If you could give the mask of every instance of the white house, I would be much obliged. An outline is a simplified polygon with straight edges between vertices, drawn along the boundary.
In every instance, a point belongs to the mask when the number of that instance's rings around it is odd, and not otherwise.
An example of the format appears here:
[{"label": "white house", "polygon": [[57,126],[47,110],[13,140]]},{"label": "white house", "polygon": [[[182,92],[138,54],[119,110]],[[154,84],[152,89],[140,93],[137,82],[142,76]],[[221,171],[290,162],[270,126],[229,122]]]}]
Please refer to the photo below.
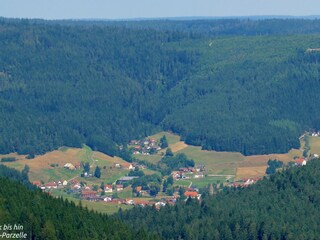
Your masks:
[{"label": "white house", "polygon": [[112,193],[113,192],[112,185],[106,185],[105,188],[105,192],[108,193]]}]

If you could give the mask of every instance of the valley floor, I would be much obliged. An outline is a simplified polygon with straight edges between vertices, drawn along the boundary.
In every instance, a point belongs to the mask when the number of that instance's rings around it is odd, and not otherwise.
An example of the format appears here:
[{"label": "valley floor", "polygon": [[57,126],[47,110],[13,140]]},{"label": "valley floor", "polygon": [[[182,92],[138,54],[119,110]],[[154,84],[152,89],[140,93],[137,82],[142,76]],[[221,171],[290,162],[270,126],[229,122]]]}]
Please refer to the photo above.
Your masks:
[{"label": "valley floor", "polygon": [[[135,205],[143,206],[153,204],[159,207],[165,204],[174,204],[178,192],[170,196],[161,191],[155,196],[150,196],[147,191],[140,190],[134,191],[131,185],[122,180],[137,164],[129,163],[118,157],[112,157],[84,146],[82,149],[64,147],[29,160],[26,156],[14,154],[0,155],[0,159],[7,158],[16,158],[11,162],[1,162],[6,166],[21,170],[27,165],[29,166],[29,177],[31,181],[54,196],[61,196],[86,206],[91,209],[106,213],[116,212],[119,208],[128,209]],[[173,187],[185,188],[184,192],[196,192],[200,188],[207,188],[211,184],[225,186],[233,182],[245,179],[258,179],[265,176],[268,160],[277,159],[287,164],[297,158],[301,158],[305,147],[305,140],[301,138],[301,149],[293,149],[285,154],[277,154],[246,156],[236,152],[221,152],[201,150],[201,147],[187,145],[176,135],[165,131],[149,137],[158,142],[162,136],[166,136],[169,146],[174,154],[183,153],[189,158],[194,160],[195,164],[194,170],[187,170],[179,173],[179,177],[174,178]],[[163,149],[152,155],[135,153],[133,157],[156,165],[162,158],[166,149]],[[320,137],[312,136],[308,138],[310,148],[308,154],[320,154]],[[92,174],[87,176],[82,176],[83,166],[88,161]],[[161,174],[158,172],[139,165],[145,175]],[[101,171],[100,179],[93,176],[93,169],[99,167]],[[72,168],[66,167],[66,164],[71,164]],[[105,191],[100,190],[103,183]],[[202,166],[202,170],[196,169]]]}]

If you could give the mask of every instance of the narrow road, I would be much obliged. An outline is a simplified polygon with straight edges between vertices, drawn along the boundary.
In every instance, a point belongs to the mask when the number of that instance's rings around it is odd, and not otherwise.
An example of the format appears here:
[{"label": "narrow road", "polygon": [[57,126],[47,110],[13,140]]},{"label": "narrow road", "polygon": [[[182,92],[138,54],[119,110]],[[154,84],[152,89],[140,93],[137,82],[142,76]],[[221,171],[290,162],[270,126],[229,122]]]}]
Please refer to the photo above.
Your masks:
[{"label": "narrow road", "polygon": [[227,181],[228,180],[232,178],[236,176],[234,175],[219,175],[211,174],[207,176],[210,177],[225,177]]},{"label": "narrow road", "polygon": [[234,177],[236,176],[234,175],[220,175],[210,174],[206,176],[215,177],[231,177],[229,178]]}]

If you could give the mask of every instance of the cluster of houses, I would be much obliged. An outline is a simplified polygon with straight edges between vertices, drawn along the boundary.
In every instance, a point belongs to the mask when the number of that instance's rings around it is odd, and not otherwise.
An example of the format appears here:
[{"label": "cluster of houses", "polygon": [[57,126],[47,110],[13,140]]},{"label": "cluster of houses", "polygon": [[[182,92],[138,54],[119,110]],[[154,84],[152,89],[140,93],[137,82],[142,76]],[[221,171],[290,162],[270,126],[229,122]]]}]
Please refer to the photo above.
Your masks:
[{"label": "cluster of houses", "polygon": [[[115,185],[108,184],[104,185],[104,190],[105,194],[101,194],[103,190],[100,188],[94,190],[93,187],[86,186],[75,179],[68,182],[66,180],[62,181],[43,183],[37,181],[31,182],[36,186],[45,191],[50,193],[50,190],[55,189],[63,188],[67,186],[70,192],[78,195],[81,199],[90,201],[99,202],[106,202],[116,204],[121,204],[139,206],[145,207],[146,206],[154,206],[158,209],[164,206],[169,205],[173,206],[176,202],[179,197],[180,197],[177,192],[172,197],[164,198],[159,201],[148,201],[143,199],[135,198],[125,199],[117,198],[113,197],[112,193],[117,192],[121,192],[124,188],[124,184],[113,184]],[[200,200],[201,196],[198,189],[194,188],[187,188],[183,195],[187,198],[185,199],[191,198]],[[132,180],[133,177],[121,177],[117,182]],[[135,188],[137,192],[143,192],[141,185]]]},{"label": "cluster of houses", "polygon": [[203,165],[196,165],[195,167],[181,168],[180,167],[179,171],[174,171],[171,173],[174,180],[187,179],[191,178],[190,177],[190,174],[193,174],[193,177],[196,178],[204,178],[205,176],[204,177],[205,166]]},{"label": "cluster of houses", "polygon": [[[134,163],[125,162],[123,163],[114,163],[112,166],[112,168],[117,168],[122,169],[120,168],[132,170],[136,167],[139,167],[139,170],[141,166],[138,166],[138,165]],[[141,169],[143,169],[142,167]],[[145,166],[144,167],[145,169]]]},{"label": "cluster of houses", "polygon": [[[122,199],[120,198],[115,198],[111,195],[107,196],[100,196],[99,191],[87,190],[82,190],[81,193],[81,198],[84,200],[93,201],[97,202],[98,201],[111,203],[116,204],[121,204],[139,206],[145,207],[146,206],[150,206],[154,205],[157,209],[158,208],[168,205],[166,204],[173,205],[176,203],[176,197],[166,198],[168,199],[163,199],[159,201],[148,201],[143,199],[135,198]],[[105,189],[106,194],[107,192],[111,193],[114,191],[119,191],[123,190],[123,186],[117,185],[116,184],[115,190],[112,185],[107,185],[106,184]]]},{"label": "cluster of houses", "polygon": [[158,209],[167,205],[171,205],[171,206],[175,205],[175,204],[177,200],[175,197],[170,197],[172,198],[163,199],[159,201],[149,201],[141,199],[127,199],[121,203],[128,205],[143,206],[141,207],[149,206],[153,206],[153,205]]},{"label": "cluster of houses", "polygon": [[61,181],[54,181],[46,183],[43,183],[39,181],[33,181],[32,184],[39,188],[43,190],[50,189],[54,189],[63,188],[68,185],[68,182],[65,180]]},{"label": "cluster of houses", "polygon": [[227,186],[232,187],[247,187],[251,185],[256,183],[258,181],[262,179],[261,177],[256,177],[254,178],[244,178],[241,180],[234,182],[229,183]]},{"label": "cluster of houses", "polygon": [[[84,199],[89,200],[93,200],[97,199],[97,195],[100,194],[101,196],[102,189],[100,189],[100,188],[96,191],[92,189],[94,188],[81,184],[78,180],[74,179],[69,182],[65,181],[67,180],[61,181],[54,181],[46,183],[42,183],[39,181],[33,181],[32,184],[41,189],[44,190],[61,189],[69,186],[72,193],[80,193],[81,198]],[[109,184],[105,185],[105,193],[121,192],[124,188],[124,184],[120,184],[112,185]]]},{"label": "cluster of houses", "polygon": [[311,136],[316,137],[320,136],[320,131],[314,131],[316,132],[312,132],[311,135]]},{"label": "cluster of houses", "polygon": [[152,138],[144,138],[146,139],[138,140],[131,140],[129,145],[132,147],[133,147],[133,154],[151,155],[157,153],[161,148],[156,141],[156,139]]}]

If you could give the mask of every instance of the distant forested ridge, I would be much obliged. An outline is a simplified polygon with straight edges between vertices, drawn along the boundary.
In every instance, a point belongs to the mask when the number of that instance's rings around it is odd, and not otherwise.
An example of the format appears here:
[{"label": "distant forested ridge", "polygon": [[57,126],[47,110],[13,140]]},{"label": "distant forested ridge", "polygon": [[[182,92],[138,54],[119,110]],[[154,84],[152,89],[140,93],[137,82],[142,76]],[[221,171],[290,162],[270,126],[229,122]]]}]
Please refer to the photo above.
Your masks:
[{"label": "distant forested ridge", "polygon": [[[162,31],[176,31],[188,33],[189,37],[196,38],[206,36],[231,36],[242,35],[246,36],[269,35],[280,35],[303,34],[319,33],[320,29],[320,21],[318,18],[312,19],[273,18],[261,19],[247,18],[243,17],[244,18],[222,19],[202,19],[186,20],[172,19],[136,21],[116,21],[96,22],[96,24],[103,24],[111,26],[123,26],[134,29],[154,29]],[[63,21],[64,24],[90,24],[90,22],[84,21],[77,22]]]},{"label": "distant forested ridge", "polygon": [[1,229],[0,234],[6,233],[10,234],[22,232],[28,235],[25,239],[120,239],[157,239],[157,237],[148,234],[142,230],[137,229],[134,231],[116,219],[112,219],[106,215],[96,213],[83,207],[77,207],[74,203],[67,200],[55,199],[47,194],[42,192],[38,189],[31,189],[27,176],[15,170],[0,165],[0,226],[9,225],[20,225],[24,228],[21,230],[9,230]]},{"label": "distant forested ridge", "polygon": [[227,189],[213,197],[204,194],[201,202],[189,199],[185,204],[184,200],[173,207],[166,206],[157,211],[149,207],[143,209],[139,208],[124,212],[119,212],[118,215],[122,220],[130,226],[134,226],[138,225],[145,228],[147,231],[159,234],[164,239],[276,239],[319,239],[320,235],[319,231],[320,225],[320,193],[319,189],[320,185],[320,160],[318,159],[311,162],[306,166],[301,168],[297,167],[292,168],[287,171],[279,172],[269,178],[270,180],[265,179],[245,189],[233,188]]},{"label": "distant forested ridge", "polygon": [[290,148],[299,146],[298,137],[305,129],[320,128],[319,64],[320,56],[319,51],[306,51],[319,48],[320,36],[319,20],[221,20],[162,22],[155,24],[148,22],[112,23],[98,22],[66,22],[0,19],[0,153],[12,152],[40,154],[64,145],[77,147],[84,143],[91,147],[112,155],[117,154],[115,146],[127,143],[130,139],[142,137],[163,129],[179,133],[188,144],[201,145],[204,149],[226,151],[239,151],[247,155],[277,152],[285,152]]}]

